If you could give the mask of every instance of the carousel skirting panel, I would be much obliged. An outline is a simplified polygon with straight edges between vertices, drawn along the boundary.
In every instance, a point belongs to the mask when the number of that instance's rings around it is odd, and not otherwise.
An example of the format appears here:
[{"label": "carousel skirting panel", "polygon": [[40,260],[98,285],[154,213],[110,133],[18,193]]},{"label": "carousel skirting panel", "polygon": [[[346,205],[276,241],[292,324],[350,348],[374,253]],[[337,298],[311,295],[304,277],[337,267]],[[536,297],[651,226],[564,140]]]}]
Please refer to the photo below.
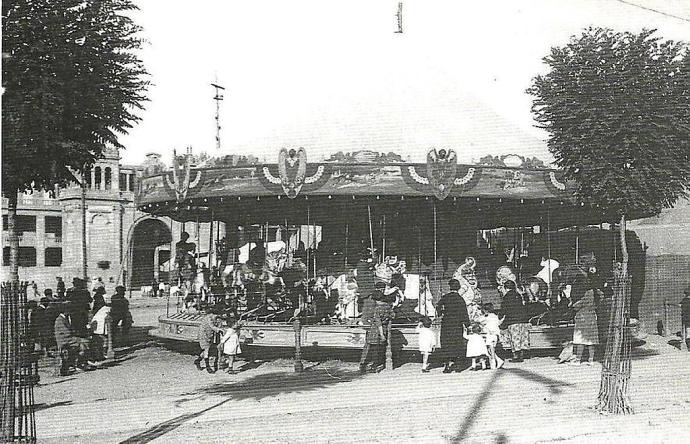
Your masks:
[{"label": "carousel skirting panel", "polygon": [[[362,326],[342,325],[305,325],[300,329],[301,347],[316,347],[350,349],[361,349],[365,342],[366,331]],[[293,348],[295,344],[295,332],[292,324],[278,323],[248,322],[241,328],[240,338],[243,344],[260,347],[282,347]],[[162,339],[189,342],[197,342],[198,330],[203,314],[180,314],[159,317],[159,327],[149,332],[150,335]],[[572,339],[574,326],[531,326],[529,336],[531,349],[554,349],[559,348]],[[418,336],[413,325],[394,325],[391,334],[393,348],[399,350],[418,351]],[[437,343],[440,343],[440,330],[438,324],[432,327],[437,335]],[[510,342],[503,340],[503,348],[510,349]]]}]

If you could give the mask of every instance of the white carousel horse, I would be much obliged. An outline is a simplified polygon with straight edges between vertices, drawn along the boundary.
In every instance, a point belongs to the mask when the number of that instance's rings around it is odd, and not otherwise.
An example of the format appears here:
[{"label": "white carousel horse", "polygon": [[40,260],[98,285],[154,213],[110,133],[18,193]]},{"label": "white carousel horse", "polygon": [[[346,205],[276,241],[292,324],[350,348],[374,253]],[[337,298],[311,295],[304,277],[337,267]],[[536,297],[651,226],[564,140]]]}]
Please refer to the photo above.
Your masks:
[{"label": "white carousel horse", "polygon": [[535,275],[545,282],[549,287],[553,280],[553,275],[554,271],[560,267],[560,263],[553,259],[546,259],[542,258],[542,260],[540,264],[543,268]]},{"label": "white carousel horse", "polygon": [[328,286],[329,290],[338,290],[338,302],[336,312],[339,318],[343,321],[360,316],[359,309],[358,311],[357,291],[358,287],[356,282],[351,274],[341,274]]},{"label": "white carousel horse", "polygon": [[415,274],[404,274],[405,282],[404,299],[418,300],[414,311],[423,316],[427,316],[433,319],[436,315],[436,311],[433,302],[433,296],[430,290],[428,281],[426,277]]}]

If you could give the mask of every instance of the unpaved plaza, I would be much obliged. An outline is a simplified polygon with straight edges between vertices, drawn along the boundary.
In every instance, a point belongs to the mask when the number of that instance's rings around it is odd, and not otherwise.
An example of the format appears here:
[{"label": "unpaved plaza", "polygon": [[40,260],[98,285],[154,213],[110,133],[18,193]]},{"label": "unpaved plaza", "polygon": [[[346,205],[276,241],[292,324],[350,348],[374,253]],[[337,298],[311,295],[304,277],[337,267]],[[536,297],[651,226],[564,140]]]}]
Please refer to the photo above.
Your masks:
[{"label": "unpaved plaza", "polygon": [[449,442],[686,442],[690,423],[690,353],[667,345],[668,338],[652,335],[634,353],[631,395],[637,414],[625,417],[603,416],[590,409],[597,396],[601,367],[557,365],[553,357],[540,355],[520,364],[506,363],[504,370],[443,374],[440,367],[422,375],[418,360],[412,358],[393,371],[359,376],[353,353],[305,362],[305,373],[294,374],[291,359],[259,353],[256,363],[239,362],[246,367],[237,375],[201,373],[194,368],[189,348],[167,348],[143,334],[165,308],[162,300],[135,298],[132,302],[136,329],[130,346],[117,348],[118,362],[99,370],[58,377],[42,362],[41,385],[36,388],[38,442]]}]

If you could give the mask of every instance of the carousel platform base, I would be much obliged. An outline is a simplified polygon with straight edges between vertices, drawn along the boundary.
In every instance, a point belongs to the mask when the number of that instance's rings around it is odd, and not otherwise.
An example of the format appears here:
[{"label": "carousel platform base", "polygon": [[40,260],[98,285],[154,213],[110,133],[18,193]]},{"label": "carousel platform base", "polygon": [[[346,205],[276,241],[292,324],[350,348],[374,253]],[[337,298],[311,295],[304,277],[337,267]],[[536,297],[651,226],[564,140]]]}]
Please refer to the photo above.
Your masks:
[{"label": "carousel platform base", "polygon": [[[360,326],[340,324],[322,325],[303,325],[300,331],[301,347],[316,347],[348,349],[361,349],[364,345],[366,330]],[[240,339],[244,345],[264,347],[278,347],[295,348],[295,332],[292,324],[276,322],[247,322],[240,331]],[[198,330],[203,314],[178,313],[160,316],[158,328],[151,330],[150,335],[161,339],[197,343]],[[532,326],[530,330],[530,344],[532,349],[559,349],[573,337],[573,325],[569,326]],[[415,331],[415,325],[403,325],[392,325],[391,336],[394,349],[410,351],[418,351],[418,335]],[[437,342],[440,342],[438,336],[440,332],[439,327],[434,325],[437,336]]]}]

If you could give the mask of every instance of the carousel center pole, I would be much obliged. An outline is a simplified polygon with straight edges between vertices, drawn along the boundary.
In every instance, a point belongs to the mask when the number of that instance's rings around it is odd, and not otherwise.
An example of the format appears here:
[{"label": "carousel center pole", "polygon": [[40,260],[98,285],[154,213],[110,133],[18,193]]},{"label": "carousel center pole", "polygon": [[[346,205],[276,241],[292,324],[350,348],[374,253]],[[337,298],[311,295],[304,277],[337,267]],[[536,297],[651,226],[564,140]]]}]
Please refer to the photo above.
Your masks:
[{"label": "carousel center pole", "polygon": [[369,229],[370,245],[371,252],[370,253],[373,260],[375,260],[374,253],[374,244],[373,235],[372,222],[371,209],[370,204],[367,205],[368,215],[368,225]]},{"label": "carousel center pole", "polygon": [[436,202],[434,199],[433,204],[433,226],[434,242],[433,246],[434,264],[433,269],[434,277],[438,284],[439,295],[441,292],[442,294],[441,279],[438,278],[437,273],[438,264],[437,263],[437,211]]}]

